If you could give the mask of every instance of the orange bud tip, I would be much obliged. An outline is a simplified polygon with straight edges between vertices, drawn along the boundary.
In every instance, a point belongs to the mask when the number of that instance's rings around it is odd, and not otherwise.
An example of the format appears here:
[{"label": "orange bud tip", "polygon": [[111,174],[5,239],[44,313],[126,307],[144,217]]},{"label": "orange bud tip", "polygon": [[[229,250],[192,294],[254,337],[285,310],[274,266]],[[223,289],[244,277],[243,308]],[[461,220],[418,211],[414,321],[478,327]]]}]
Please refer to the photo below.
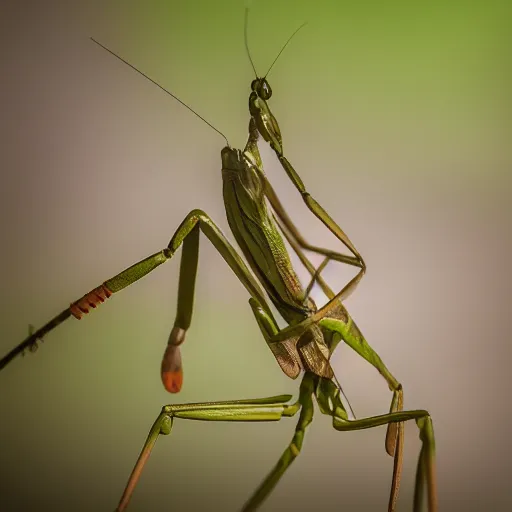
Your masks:
[{"label": "orange bud tip", "polygon": [[161,376],[163,384],[166,390],[171,393],[178,393],[181,389],[183,381],[183,373],[181,369],[177,371],[162,371]]}]

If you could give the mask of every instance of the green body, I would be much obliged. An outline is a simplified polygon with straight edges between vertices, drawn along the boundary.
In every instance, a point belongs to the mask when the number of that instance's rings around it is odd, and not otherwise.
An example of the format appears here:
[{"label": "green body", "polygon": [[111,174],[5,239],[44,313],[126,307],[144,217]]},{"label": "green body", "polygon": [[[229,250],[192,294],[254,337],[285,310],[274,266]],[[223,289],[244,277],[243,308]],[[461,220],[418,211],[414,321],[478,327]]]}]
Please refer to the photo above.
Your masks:
[{"label": "green body", "polygon": [[[286,322],[291,325],[300,323],[317,311],[315,304],[306,294],[292,265],[282,237],[270,211],[265,193],[266,183],[256,143],[257,135],[256,130],[252,130],[244,152],[226,147],[222,150],[223,195],[228,222],[232,232],[245,257],[270,299]],[[296,378],[301,370],[310,371],[320,376],[333,377],[329,362],[330,352],[321,329],[313,324],[299,336],[294,336],[270,345],[283,371],[292,378]],[[271,316],[271,310],[266,308],[266,315]]]},{"label": "green body", "polygon": [[282,237],[273,218],[270,214],[265,195],[265,181],[261,167],[251,161],[250,157],[255,156],[247,151],[243,152],[226,147],[222,151],[222,163],[223,195],[227,218],[231,230],[247,261],[273,303],[286,321],[290,324],[300,322],[315,308],[311,300],[307,300],[301,284],[293,268]]}]

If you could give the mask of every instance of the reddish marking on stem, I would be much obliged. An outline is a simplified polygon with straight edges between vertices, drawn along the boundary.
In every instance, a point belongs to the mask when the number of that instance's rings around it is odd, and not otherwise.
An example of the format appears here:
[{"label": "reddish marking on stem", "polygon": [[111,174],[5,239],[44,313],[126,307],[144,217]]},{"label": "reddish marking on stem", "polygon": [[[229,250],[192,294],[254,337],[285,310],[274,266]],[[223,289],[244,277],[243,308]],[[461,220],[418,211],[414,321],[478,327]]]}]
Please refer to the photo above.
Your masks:
[{"label": "reddish marking on stem", "polygon": [[180,391],[183,383],[183,373],[180,348],[176,345],[168,344],[163,356],[161,366],[161,379],[166,390],[171,393],[176,393]]},{"label": "reddish marking on stem", "polygon": [[181,368],[177,371],[161,371],[161,378],[164,386],[167,391],[171,393],[178,393],[181,389],[183,381],[183,372]]},{"label": "reddish marking on stem", "polygon": [[77,301],[71,304],[69,309],[72,315],[76,318],[80,320],[82,316],[90,311],[90,308],[95,308],[102,303],[112,295],[112,293],[104,283],[82,297]]}]

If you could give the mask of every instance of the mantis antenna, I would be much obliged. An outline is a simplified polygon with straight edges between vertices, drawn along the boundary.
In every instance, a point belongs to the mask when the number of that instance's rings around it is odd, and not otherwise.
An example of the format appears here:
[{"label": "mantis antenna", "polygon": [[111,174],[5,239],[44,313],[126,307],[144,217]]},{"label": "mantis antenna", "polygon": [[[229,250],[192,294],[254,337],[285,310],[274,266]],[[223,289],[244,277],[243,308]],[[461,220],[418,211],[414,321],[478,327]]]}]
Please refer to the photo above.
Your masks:
[{"label": "mantis antenna", "polygon": [[89,38],[95,43],[105,50],[148,80],[158,87],[167,94],[179,102],[219,134],[224,138],[228,147],[231,147],[227,138],[221,131],[216,128],[209,122],[176,96],[162,86],[154,80],[144,73],[138,69],[133,65],[105,46],[93,38]]},{"label": "mantis antenna", "polygon": [[295,31],[289,38],[283,46],[282,48],[273,62],[264,77],[265,78],[266,78],[270,72],[270,71],[284,50],[290,42],[295,35],[308,23],[304,22],[301,26],[298,27]]},{"label": "mantis antenna", "polygon": [[248,42],[248,38],[247,34],[248,30],[248,23],[249,7],[246,7],[245,11],[244,32],[244,38],[246,50],[256,78],[258,78],[258,75],[254,64],[250,53]]},{"label": "mantis antenna", "polygon": [[[245,45],[246,49],[250,62],[255,74],[256,78],[258,78],[258,75],[250,53],[248,42],[248,25],[249,7],[246,7],[245,11],[244,34]],[[263,78],[266,78],[282,53],[287,46],[295,35],[308,23],[304,22],[302,25],[297,28],[294,32],[288,39],[279,52],[277,56],[272,63],[266,74],[265,74]]]}]

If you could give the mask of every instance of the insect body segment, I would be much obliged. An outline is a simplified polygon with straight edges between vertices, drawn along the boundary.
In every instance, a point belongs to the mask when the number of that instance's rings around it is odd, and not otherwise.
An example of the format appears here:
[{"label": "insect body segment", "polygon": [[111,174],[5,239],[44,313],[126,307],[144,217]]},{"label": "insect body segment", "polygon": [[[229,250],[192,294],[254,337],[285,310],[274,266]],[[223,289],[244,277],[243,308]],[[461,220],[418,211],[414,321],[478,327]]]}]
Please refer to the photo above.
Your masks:
[{"label": "insect body segment", "polygon": [[237,160],[223,152],[223,192],[228,222],[238,244],[241,248],[250,265],[278,310],[288,322],[301,321],[310,310],[304,303],[304,294],[299,280],[292,266],[283,241],[275,223],[269,212],[264,193],[265,185],[263,171],[250,161],[257,161],[253,153],[244,153],[237,151]]}]

